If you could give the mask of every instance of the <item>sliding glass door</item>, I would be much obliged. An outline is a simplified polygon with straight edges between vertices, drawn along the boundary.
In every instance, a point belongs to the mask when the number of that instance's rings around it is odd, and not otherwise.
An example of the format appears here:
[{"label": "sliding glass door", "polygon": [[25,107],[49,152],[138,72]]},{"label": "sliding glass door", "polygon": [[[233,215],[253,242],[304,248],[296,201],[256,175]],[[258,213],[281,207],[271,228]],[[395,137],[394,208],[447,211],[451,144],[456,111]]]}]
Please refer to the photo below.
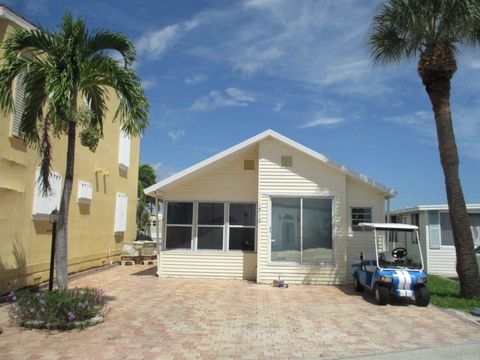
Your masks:
[{"label": "sliding glass door", "polygon": [[271,224],[271,260],[274,262],[290,262],[306,264],[316,264],[328,262],[332,263],[333,253],[332,210],[332,198],[324,198],[276,197],[272,199]]}]

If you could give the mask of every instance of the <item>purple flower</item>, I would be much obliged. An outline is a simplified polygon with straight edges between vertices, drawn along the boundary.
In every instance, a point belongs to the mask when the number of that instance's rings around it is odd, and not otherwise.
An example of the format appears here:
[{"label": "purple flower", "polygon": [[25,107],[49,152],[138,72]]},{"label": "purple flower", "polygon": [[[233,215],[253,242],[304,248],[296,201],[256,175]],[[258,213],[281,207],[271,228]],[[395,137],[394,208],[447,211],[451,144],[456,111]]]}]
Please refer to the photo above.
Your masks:
[{"label": "purple flower", "polygon": [[67,320],[70,322],[73,322],[76,318],[75,314],[71,312],[68,312],[67,316]]},{"label": "purple flower", "polygon": [[45,312],[45,308],[43,307],[41,307],[40,310],[43,314]]},{"label": "purple flower", "polygon": [[16,293],[15,295],[14,291],[11,291],[7,296],[7,298],[6,296],[7,301],[11,302],[15,302],[17,300]]},{"label": "purple flower", "polygon": [[30,309],[31,314],[32,313],[36,312],[35,311],[35,310],[32,306]]},{"label": "purple flower", "polygon": [[43,305],[46,303],[44,299],[42,297],[40,300],[39,298],[39,302],[42,306]]}]

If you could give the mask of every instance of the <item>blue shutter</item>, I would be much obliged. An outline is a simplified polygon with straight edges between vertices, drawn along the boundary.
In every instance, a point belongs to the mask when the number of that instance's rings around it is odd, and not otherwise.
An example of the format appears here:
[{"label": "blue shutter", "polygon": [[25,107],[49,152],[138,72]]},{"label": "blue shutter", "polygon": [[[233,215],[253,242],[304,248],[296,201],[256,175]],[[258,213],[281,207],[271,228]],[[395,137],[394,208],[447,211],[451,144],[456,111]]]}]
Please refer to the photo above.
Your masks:
[{"label": "blue shutter", "polygon": [[441,233],[439,217],[439,212],[437,211],[429,211],[428,213],[429,239],[429,245],[430,249],[440,249],[441,245]]}]

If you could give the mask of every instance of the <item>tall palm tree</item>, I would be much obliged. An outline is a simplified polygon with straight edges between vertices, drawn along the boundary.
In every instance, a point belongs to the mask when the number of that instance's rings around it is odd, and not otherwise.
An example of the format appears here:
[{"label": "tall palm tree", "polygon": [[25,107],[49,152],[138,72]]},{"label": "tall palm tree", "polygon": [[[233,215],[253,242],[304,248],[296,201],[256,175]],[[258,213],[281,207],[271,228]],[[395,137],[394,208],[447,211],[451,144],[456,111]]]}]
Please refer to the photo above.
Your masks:
[{"label": "tall palm tree", "polygon": [[[80,138],[83,145],[94,151],[99,140],[103,135],[103,121],[107,110],[108,88],[113,89],[120,100],[114,118],[126,133],[132,136],[139,135],[147,125],[149,107],[141,86],[139,79],[131,69],[136,57],[133,44],[123,35],[115,32],[105,31],[88,32],[82,18],[74,18],[68,12],[63,18],[58,32],[51,32],[40,30],[17,30],[5,41],[3,49],[4,62],[0,72],[0,109],[9,110],[13,109],[12,86],[16,78],[22,78],[25,86],[25,98],[20,130],[27,144],[38,149],[41,155],[40,174],[39,179],[45,194],[51,193],[49,177],[52,157],[51,136],[67,136],[66,168],[57,228],[56,248],[57,280],[59,288],[68,288],[67,265],[68,216],[74,173],[76,130],[81,129]],[[122,62],[111,56],[119,52]],[[86,110],[81,104],[85,101],[78,101],[83,98],[88,105]],[[29,56],[21,56],[28,52]]]},{"label": "tall palm tree", "polygon": [[460,280],[461,296],[469,298],[480,297],[480,278],[474,252],[474,246],[466,206],[459,176],[459,160],[452,122],[450,106],[450,85],[452,77],[457,69],[456,54],[459,46],[473,46],[480,45],[480,1],[474,0],[389,0],[379,7],[372,23],[372,30],[369,40],[369,47],[374,63],[395,62],[419,56],[418,71],[432,105],[437,132],[440,157],[445,179],[446,190],[457,258],[457,272]]}]

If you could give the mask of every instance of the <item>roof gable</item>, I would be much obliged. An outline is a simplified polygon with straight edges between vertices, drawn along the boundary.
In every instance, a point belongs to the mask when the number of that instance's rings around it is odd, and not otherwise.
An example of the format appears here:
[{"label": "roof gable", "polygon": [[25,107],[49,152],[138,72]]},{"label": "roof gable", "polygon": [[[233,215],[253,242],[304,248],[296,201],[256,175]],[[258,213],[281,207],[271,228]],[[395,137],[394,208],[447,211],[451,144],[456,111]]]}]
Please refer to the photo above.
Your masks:
[{"label": "roof gable", "polygon": [[169,177],[143,190],[146,194],[154,197],[157,191],[161,192],[163,188],[187,177],[193,176],[205,168],[219,162],[224,159],[240,151],[257,144],[266,139],[271,138],[289,146],[296,150],[317,160],[333,169],[349,176],[371,186],[388,197],[395,197],[396,191],[392,190],[360,173],[352,170],[331,160],[325,156],[272,130],[269,129],[219,153]]}]

